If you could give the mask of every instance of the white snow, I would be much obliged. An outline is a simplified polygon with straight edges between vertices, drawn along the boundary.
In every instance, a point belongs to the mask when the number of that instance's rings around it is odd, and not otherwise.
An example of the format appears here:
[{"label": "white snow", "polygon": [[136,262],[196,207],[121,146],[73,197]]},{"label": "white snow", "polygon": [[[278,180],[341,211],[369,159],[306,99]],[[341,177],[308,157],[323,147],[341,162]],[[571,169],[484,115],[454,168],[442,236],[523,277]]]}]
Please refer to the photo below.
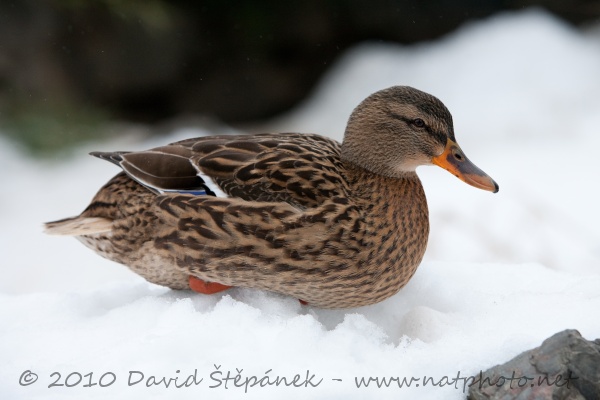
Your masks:
[{"label": "white snow", "polygon": [[[600,338],[600,218],[597,155],[600,144],[600,38],[584,35],[539,10],[503,15],[468,25],[438,41],[409,47],[369,42],[352,49],[334,66],[308,101],[292,113],[270,123],[266,130],[317,132],[341,139],[348,113],[364,96],[384,87],[405,83],[437,95],[453,113],[457,139],[468,156],[500,184],[500,192],[494,195],[468,186],[441,169],[429,167],[418,169],[429,199],[432,229],[426,260],[406,288],[386,302],[354,310],[322,310],[302,306],[294,299],[254,290],[234,289],[221,295],[205,296],[153,286],[117,264],[102,259],[73,239],[43,236],[41,222],[79,214],[98,188],[117,171],[115,167],[86,155],[90,150],[121,150],[140,149],[208,132],[183,130],[151,143],[130,139],[85,146],[75,157],[56,164],[29,159],[4,139],[0,143],[3,174],[0,201],[0,238],[2,257],[0,295],[0,397],[10,399],[261,398],[388,398],[463,399],[463,379],[442,387],[423,383],[424,375],[438,381],[473,375],[537,345],[556,331],[575,327],[588,339]],[[356,388],[355,377],[417,377],[410,388]],[[290,384],[297,373],[296,387],[243,387],[246,379],[255,376],[259,383],[285,376]],[[151,376],[179,379],[169,386],[145,386]],[[19,379],[27,369],[37,374],[38,380],[30,386],[19,386]],[[242,369],[238,384],[217,380]],[[178,389],[194,371],[199,384]],[[74,387],[47,387],[58,378],[60,384],[82,382]],[[109,387],[83,387],[89,383],[111,383],[113,375],[117,380]]]}]

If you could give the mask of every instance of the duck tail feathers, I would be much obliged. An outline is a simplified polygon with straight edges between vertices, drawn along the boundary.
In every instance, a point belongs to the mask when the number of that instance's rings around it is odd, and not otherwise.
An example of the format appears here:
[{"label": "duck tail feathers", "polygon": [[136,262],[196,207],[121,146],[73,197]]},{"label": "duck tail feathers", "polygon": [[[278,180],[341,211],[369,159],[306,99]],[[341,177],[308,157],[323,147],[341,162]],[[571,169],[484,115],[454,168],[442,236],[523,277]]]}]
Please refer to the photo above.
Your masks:
[{"label": "duck tail feathers", "polygon": [[77,216],[79,217],[74,217],[46,223],[44,225],[45,234],[67,236],[74,236],[89,235],[112,232],[113,221],[105,218],[91,217],[87,217]]}]

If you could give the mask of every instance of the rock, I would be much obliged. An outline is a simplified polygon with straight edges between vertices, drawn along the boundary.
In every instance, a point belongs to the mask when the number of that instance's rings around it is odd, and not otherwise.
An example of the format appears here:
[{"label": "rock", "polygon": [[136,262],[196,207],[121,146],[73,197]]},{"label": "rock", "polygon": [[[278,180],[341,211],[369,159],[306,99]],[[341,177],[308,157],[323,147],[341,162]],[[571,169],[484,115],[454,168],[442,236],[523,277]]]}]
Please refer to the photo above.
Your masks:
[{"label": "rock", "polygon": [[468,400],[498,400],[502,399],[533,400],[551,399],[556,400],[600,400],[600,338],[593,341],[586,341],[577,330],[565,330],[554,335],[544,341],[540,347],[524,352],[503,365],[499,365],[479,374],[470,388]]}]

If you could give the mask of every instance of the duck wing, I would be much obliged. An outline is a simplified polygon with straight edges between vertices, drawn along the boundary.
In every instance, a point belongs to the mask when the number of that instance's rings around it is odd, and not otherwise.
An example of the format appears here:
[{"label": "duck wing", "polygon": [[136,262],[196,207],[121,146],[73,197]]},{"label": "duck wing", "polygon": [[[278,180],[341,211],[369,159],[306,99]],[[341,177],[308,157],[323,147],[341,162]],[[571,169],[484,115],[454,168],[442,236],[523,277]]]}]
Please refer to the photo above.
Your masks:
[{"label": "duck wing", "polygon": [[291,134],[273,134],[218,136],[189,139],[141,152],[90,153],[118,165],[132,178],[156,193],[175,192],[238,198],[248,201],[275,202],[285,202],[299,209],[314,207],[331,197],[346,196],[348,188],[340,158],[340,143],[318,135],[289,133]]}]

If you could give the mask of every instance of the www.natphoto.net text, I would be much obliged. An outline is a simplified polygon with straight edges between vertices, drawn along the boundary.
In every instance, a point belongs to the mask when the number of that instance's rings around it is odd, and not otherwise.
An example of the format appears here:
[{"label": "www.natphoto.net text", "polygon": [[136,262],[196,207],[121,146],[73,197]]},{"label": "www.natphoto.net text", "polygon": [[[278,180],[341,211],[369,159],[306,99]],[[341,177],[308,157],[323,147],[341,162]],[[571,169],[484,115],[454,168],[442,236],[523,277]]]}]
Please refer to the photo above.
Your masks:
[{"label": "www.natphoto.net text", "polygon": [[206,374],[202,374],[196,369],[187,373],[177,370],[170,376],[149,373],[138,370],[132,370],[119,374],[109,371],[99,373],[70,371],[65,373],[56,371],[49,374],[46,382],[39,382],[39,375],[30,370],[23,371],[19,378],[19,385],[23,387],[38,384],[46,385],[50,389],[81,387],[82,388],[104,388],[116,385],[128,387],[156,387],[166,389],[179,389],[202,386],[211,389],[230,389],[237,388],[247,393],[249,389],[272,387],[315,388],[325,383],[335,385],[350,384],[357,389],[405,389],[431,387],[452,388],[465,392],[472,386],[483,388],[492,386],[501,387],[507,384],[511,389],[540,386],[553,386],[570,388],[572,381],[579,379],[570,372],[566,376],[559,374],[552,376],[545,375],[529,376],[520,375],[514,370],[510,376],[485,376],[482,370],[476,375],[462,375],[459,370],[455,375],[438,377],[426,376],[356,376],[350,379],[338,377],[321,378],[307,369],[301,373],[285,375],[276,373],[271,369],[257,375],[245,373],[243,367],[230,370],[222,369],[220,365],[214,365],[214,369]]}]

